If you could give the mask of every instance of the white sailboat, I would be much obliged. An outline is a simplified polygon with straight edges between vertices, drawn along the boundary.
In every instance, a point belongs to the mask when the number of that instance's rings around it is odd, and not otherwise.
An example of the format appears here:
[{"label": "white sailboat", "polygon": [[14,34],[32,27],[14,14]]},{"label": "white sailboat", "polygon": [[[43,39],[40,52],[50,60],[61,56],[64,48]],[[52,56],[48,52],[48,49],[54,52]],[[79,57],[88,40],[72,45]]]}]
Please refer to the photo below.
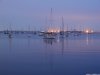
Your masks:
[{"label": "white sailboat", "polygon": [[44,31],[44,39],[55,39],[56,37],[56,33],[49,29],[52,29],[52,24],[53,26],[52,21],[53,21],[52,18],[52,8],[51,8],[50,21],[51,21],[50,28],[49,27],[45,33]]}]

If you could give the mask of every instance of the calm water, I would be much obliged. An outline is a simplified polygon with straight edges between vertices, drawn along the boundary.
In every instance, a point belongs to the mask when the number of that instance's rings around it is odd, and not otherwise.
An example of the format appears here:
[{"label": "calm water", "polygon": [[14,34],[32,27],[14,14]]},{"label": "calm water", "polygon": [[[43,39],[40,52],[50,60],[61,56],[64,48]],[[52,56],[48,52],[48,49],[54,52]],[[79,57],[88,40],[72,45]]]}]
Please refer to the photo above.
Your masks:
[{"label": "calm water", "polygon": [[81,75],[92,74],[97,73],[95,74],[100,74],[100,34],[84,35],[72,37],[72,36],[69,37],[64,39],[58,38],[54,40],[46,39],[42,39],[42,37],[39,37],[35,35],[31,35],[31,37],[27,37],[27,35],[23,35],[17,34],[18,35],[13,35],[13,38],[8,38],[8,36],[1,34],[0,35],[0,75]]}]

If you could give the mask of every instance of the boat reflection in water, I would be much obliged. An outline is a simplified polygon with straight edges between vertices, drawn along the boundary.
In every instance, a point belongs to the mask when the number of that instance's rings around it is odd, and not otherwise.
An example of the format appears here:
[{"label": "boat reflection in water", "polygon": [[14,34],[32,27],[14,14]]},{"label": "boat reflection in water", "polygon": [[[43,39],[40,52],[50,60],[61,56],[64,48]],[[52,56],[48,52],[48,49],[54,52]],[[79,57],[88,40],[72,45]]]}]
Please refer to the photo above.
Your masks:
[{"label": "boat reflection in water", "polygon": [[42,40],[44,41],[44,43],[49,44],[53,45],[52,44],[57,42],[57,40],[55,39],[50,39],[52,38],[48,39],[47,38]]},{"label": "boat reflection in water", "polygon": [[0,75],[81,75],[92,74],[97,73],[97,75],[100,71],[100,34],[85,34],[78,36],[70,36],[62,38],[56,36],[56,38],[54,39],[44,39],[42,36],[42,38],[39,36],[33,35],[32,34],[30,38],[23,34],[24,35],[17,34],[13,34],[13,38],[8,38],[8,36],[6,35],[0,34],[4,36],[0,36],[0,61],[1,59],[0,66]]}]

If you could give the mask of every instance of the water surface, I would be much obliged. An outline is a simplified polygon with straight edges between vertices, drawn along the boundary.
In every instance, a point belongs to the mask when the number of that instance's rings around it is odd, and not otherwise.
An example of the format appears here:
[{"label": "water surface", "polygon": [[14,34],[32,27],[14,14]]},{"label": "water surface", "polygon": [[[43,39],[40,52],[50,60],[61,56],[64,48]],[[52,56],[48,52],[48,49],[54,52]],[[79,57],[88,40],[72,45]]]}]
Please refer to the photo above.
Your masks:
[{"label": "water surface", "polygon": [[35,35],[32,34],[31,37],[28,37],[28,35],[22,35],[18,34],[12,36],[14,37],[10,38],[9,39],[7,35],[0,34],[0,75],[81,75],[92,74],[97,73],[95,74],[100,74],[100,34],[93,34],[77,36],[71,36],[64,39],[63,38],[51,39],[42,39],[42,37]]}]

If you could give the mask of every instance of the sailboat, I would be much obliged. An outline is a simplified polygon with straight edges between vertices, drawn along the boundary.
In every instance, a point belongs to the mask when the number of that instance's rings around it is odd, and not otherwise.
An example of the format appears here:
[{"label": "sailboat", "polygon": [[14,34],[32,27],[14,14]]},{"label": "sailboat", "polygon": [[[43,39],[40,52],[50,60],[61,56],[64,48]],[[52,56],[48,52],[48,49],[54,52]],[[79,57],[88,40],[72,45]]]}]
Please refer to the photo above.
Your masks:
[{"label": "sailboat", "polygon": [[67,27],[67,31],[65,31],[64,27],[65,29],[64,20],[63,15],[62,17],[62,26],[60,30],[60,35],[62,38],[67,37],[68,37],[69,33],[68,32],[68,25]]},{"label": "sailboat", "polygon": [[[56,37],[56,33],[54,31],[50,30],[49,31],[49,27],[45,33],[44,31],[44,39],[55,39]],[[50,18],[51,22],[50,26],[52,26],[52,9],[51,7],[51,11]]]},{"label": "sailboat", "polygon": [[28,35],[29,39],[31,37],[30,33],[31,35],[30,24],[28,27]]},{"label": "sailboat", "polygon": [[60,35],[63,39],[65,34],[64,27],[64,20],[62,16],[62,25],[60,31]]},{"label": "sailboat", "polygon": [[11,38],[12,38],[12,29],[10,24],[10,28],[8,32],[8,37]]}]

